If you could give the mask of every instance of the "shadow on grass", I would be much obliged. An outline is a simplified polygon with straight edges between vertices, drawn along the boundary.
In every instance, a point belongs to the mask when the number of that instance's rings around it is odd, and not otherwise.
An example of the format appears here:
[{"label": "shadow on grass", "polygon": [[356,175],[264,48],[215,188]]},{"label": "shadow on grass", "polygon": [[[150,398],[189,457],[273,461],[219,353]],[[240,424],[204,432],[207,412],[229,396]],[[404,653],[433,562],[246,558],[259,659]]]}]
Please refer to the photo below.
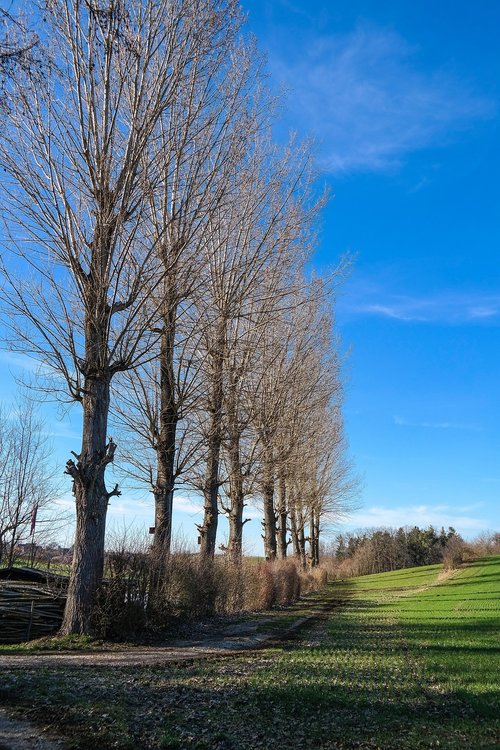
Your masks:
[{"label": "shadow on grass", "polygon": [[36,692],[35,715],[69,737],[68,747],[83,750],[89,747],[89,740],[101,750],[133,748],[195,748],[199,750],[288,750],[301,748],[387,750],[439,747],[448,750],[495,747],[496,730],[492,715],[467,701],[467,696],[448,692],[423,692],[417,680],[403,676],[386,679],[390,665],[381,661],[371,665],[346,661],[336,664],[329,649],[316,649],[314,655],[298,649],[257,664],[238,660],[227,660],[178,668],[145,668],[130,670],[83,669],[79,673],[77,690],[71,674],[54,670],[45,673],[20,675],[15,688],[7,699],[21,705],[31,703]]}]

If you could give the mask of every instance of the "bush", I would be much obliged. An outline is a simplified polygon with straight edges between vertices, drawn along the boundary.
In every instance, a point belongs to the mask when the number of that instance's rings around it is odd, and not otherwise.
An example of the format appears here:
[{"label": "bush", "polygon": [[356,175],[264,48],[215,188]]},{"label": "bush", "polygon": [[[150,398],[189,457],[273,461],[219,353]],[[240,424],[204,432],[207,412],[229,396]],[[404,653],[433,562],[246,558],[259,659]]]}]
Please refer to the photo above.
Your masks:
[{"label": "bush", "polygon": [[444,570],[452,570],[458,568],[463,563],[466,546],[463,540],[458,536],[451,536],[444,549],[442,561]]},{"label": "bush", "polygon": [[291,604],[299,598],[300,594],[316,590],[326,584],[327,576],[326,570],[319,568],[305,571],[292,559],[274,562],[256,563],[244,560],[238,565],[219,557],[208,561],[197,555],[185,552],[175,553],[153,561],[146,552],[130,552],[121,548],[109,554],[107,560],[107,578],[100,590],[94,617],[96,635],[111,637],[130,637],[145,632],[160,632],[178,624],[206,619],[214,616],[249,611],[260,611]]},{"label": "bush", "polygon": [[480,535],[468,545],[472,555],[479,557],[500,554],[500,533],[485,532]]}]

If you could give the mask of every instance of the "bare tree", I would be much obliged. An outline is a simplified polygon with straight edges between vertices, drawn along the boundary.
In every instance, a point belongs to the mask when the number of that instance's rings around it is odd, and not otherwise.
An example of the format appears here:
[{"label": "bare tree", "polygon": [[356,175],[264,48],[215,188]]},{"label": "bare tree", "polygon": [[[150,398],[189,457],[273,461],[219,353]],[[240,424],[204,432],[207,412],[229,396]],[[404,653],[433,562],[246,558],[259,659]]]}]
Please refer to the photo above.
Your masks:
[{"label": "bare tree", "polygon": [[114,459],[116,444],[107,434],[111,379],[118,373],[134,368],[150,351],[157,312],[145,303],[158,270],[154,248],[162,238],[149,237],[150,194],[160,181],[162,115],[174,104],[200,48],[205,49],[227,8],[224,0],[104,0],[96,4],[85,0],[50,0],[45,15],[52,73],[44,87],[25,78],[15,86],[0,152],[0,163],[7,178],[3,186],[10,256],[3,261],[3,298],[9,304],[13,333],[10,344],[37,357],[54,377],[48,387],[83,406],[82,448],[67,464],[67,472],[73,479],[77,518],[73,564],[62,632],[89,632],[94,594],[102,574],[106,515],[109,500],[120,492],[117,485],[109,491],[105,484],[105,469]]},{"label": "bare tree", "polygon": [[60,482],[56,482],[56,469],[50,462],[51,449],[44,425],[32,401],[19,399],[14,409],[8,413],[4,410],[0,410],[0,561],[3,557],[9,566],[13,564],[16,553],[16,547],[22,542],[27,543],[30,539],[34,544],[36,528],[54,522],[54,514],[47,516],[47,511],[57,498],[60,491]]},{"label": "bare tree", "polygon": [[[347,453],[342,416],[343,390],[340,344],[336,337],[330,304],[328,284],[312,285],[299,311],[308,322],[295,327],[290,360],[288,398],[283,405],[281,425],[276,437],[278,448],[276,472],[279,480],[278,515],[278,556],[286,555],[286,528],[290,530],[294,553],[305,566],[307,560],[306,543],[309,542],[309,563],[313,566],[319,564],[320,535],[324,522],[342,519],[353,508],[357,485]],[[337,270],[341,279],[346,266],[341,265]]]},{"label": "bare tree", "polygon": [[23,19],[10,13],[6,8],[0,7],[0,86],[6,79],[11,77],[18,71],[28,72],[32,74],[41,72],[41,57],[38,53],[39,39],[37,34],[29,30]]},{"label": "bare tree", "polygon": [[[308,520],[317,529],[316,507],[324,498],[325,477],[330,475],[325,465],[326,457],[340,443],[337,436],[341,429],[339,402],[342,390],[338,346],[333,335],[333,323],[330,311],[332,284],[338,284],[343,277],[347,263],[344,259],[329,279],[297,283],[294,292],[294,306],[266,331],[266,341],[257,360],[256,373],[260,371],[255,389],[256,401],[254,416],[258,461],[255,469],[257,490],[262,500],[265,555],[269,559],[286,557],[289,541],[287,535],[290,529],[295,554],[305,562]],[[333,406],[337,421],[325,418]],[[316,505],[311,510],[313,493]],[[329,431],[324,432],[326,423]]]},{"label": "bare tree", "polygon": [[[297,251],[302,234],[316,212],[319,203],[310,197],[310,157],[307,147],[291,147],[282,155],[270,142],[267,130],[258,134],[244,162],[235,165],[230,203],[224,204],[210,216],[204,282],[195,300],[205,320],[206,336],[200,354],[203,366],[205,405],[203,472],[192,482],[204,495],[204,518],[198,529],[200,533],[200,552],[210,557],[215,553],[221,483],[221,451],[228,421],[224,417],[225,410],[234,404],[234,381],[228,390],[228,383],[238,372],[230,372],[231,362],[238,366],[234,359],[242,335],[250,327],[270,325],[276,305],[285,305],[294,271],[303,261],[303,255]],[[233,437],[237,439],[238,431],[232,423]],[[241,524],[241,508],[240,503],[237,516]],[[225,404],[225,393],[233,393]]]},{"label": "bare tree", "polygon": [[120,421],[133,433],[134,423],[154,453],[156,465],[148,477],[155,499],[154,552],[163,553],[170,550],[174,487],[192,454],[193,440],[185,453],[179,445],[189,445],[183,438],[186,426],[192,422],[192,396],[197,389],[196,341],[200,334],[201,321],[190,301],[199,288],[210,241],[210,215],[233,199],[231,177],[248,149],[250,136],[258,129],[265,108],[257,82],[261,78],[259,61],[252,44],[245,44],[239,37],[242,18],[236,2],[228,3],[227,14],[220,17],[220,27],[214,37],[220,42],[205,50],[199,50],[174,107],[165,112],[161,125],[161,189],[151,193],[151,237],[161,237],[155,249],[163,280],[150,292],[160,313],[156,325],[160,337],[155,363],[141,374],[145,377],[139,385],[129,378],[128,386],[134,393],[133,418],[120,409]]}]

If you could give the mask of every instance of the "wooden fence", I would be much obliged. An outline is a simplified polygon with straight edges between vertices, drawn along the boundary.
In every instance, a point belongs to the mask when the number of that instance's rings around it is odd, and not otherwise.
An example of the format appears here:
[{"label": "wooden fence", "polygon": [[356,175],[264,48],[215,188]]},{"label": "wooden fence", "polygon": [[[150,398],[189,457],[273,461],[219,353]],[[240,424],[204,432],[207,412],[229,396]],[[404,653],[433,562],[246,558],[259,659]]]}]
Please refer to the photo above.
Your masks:
[{"label": "wooden fence", "polygon": [[0,643],[17,643],[49,635],[57,631],[61,623],[66,599],[65,590],[61,585],[45,580],[34,582],[7,579],[0,581]]}]

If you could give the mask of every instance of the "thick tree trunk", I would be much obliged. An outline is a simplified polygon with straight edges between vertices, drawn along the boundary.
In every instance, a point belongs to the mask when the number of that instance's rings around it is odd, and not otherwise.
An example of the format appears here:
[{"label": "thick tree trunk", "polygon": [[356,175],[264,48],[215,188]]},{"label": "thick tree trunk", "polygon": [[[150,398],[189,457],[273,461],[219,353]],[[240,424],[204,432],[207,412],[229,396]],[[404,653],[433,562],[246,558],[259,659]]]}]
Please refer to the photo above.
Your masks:
[{"label": "thick tree trunk", "polygon": [[218,502],[220,457],[222,440],[223,373],[225,330],[225,322],[220,328],[216,341],[216,345],[211,355],[212,364],[211,373],[210,423],[209,428],[205,477],[203,488],[204,502],[204,513],[203,522],[198,528],[200,535],[200,554],[205,557],[213,557],[215,553],[218,521]]},{"label": "thick tree trunk", "polygon": [[274,468],[272,459],[268,456],[264,470],[265,474],[265,478],[262,489],[264,524],[264,550],[266,560],[272,561],[276,559],[277,553],[276,530],[276,516],[274,504]]},{"label": "thick tree trunk", "polygon": [[293,506],[290,509],[290,520],[291,534],[293,553],[296,558],[300,558],[300,550],[298,530],[297,523],[296,512]]},{"label": "thick tree trunk", "polygon": [[240,562],[242,558],[243,542],[243,498],[241,498],[241,502],[237,502],[236,506],[232,507],[228,517],[229,527],[229,534],[227,550],[227,556],[230,561],[234,563]]},{"label": "thick tree trunk", "polygon": [[309,560],[311,568],[319,565],[319,525],[317,515],[313,509],[311,508],[309,522]]},{"label": "thick tree trunk", "polygon": [[159,433],[156,450],[157,462],[157,473],[155,485],[153,491],[155,502],[155,528],[153,544],[153,554],[159,558],[169,554],[171,549],[173,501],[175,476],[176,434],[178,419],[175,386],[174,360],[175,320],[175,308],[171,307],[164,317],[161,340],[160,361],[160,404]]},{"label": "thick tree trunk", "polygon": [[86,377],[84,389],[82,450],[75,463],[71,460],[67,462],[67,472],[73,477],[73,490],[76,501],[76,530],[73,557],[66,608],[61,629],[62,634],[89,634],[92,629],[91,616],[97,588],[102,578],[104,563],[104,538],[108,503],[111,496],[119,494],[117,486],[112,492],[107,492],[104,478],[106,466],[113,460],[115,445],[111,439],[107,444],[107,426],[110,391],[110,376]]},{"label": "thick tree trunk", "polygon": [[300,562],[303,568],[306,568],[307,564],[306,549],[306,541],[304,524],[301,523],[298,530],[299,555]]},{"label": "thick tree trunk", "polygon": [[233,372],[229,367],[228,377],[229,385],[226,403],[227,439],[227,453],[229,468],[229,505],[227,510],[229,530],[228,544],[226,550],[227,559],[235,563],[240,563],[242,556],[243,536],[244,486],[240,450],[241,430],[238,422],[237,407],[237,390],[238,384]]},{"label": "thick tree trunk", "polygon": [[227,557],[234,562],[240,562],[242,555],[244,498],[239,446],[239,435],[233,435],[231,439],[228,452],[229,456],[229,487],[230,485],[229,498],[230,504],[228,516],[229,528],[229,535],[227,549]]},{"label": "thick tree trunk", "polygon": [[[200,552],[202,556],[209,557],[213,557],[215,553],[218,521],[218,505],[219,471],[221,441],[219,435],[212,434],[209,441],[204,488],[203,487],[204,503],[204,511],[203,524],[199,527],[200,537]],[[217,420],[213,414],[212,424],[214,427]]]},{"label": "thick tree trunk", "polygon": [[315,566],[319,566],[320,562],[320,519],[318,514],[315,514],[315,529],[314,533],[315,541]]},{"label": "thick tree trunk", "polygon": [[292,502],[290,509],[290,520],[291,532],[294,555],[304,569],[306,566],[306,545],[303,516],[301,510]]},{"label": "thick tree trunk", "polygon": [[157,480],[153,492],[155,503],[155,527],[152,552],[154,556],[159,558],[169,554],[171,550],[172,534],[172,524],[173,502],[174,491],[173,486],[173,478],[169,471],[170,468],[167,453],[162,451],[160,455],[157,455]]},{"label": "thick tree trunk", "polygon": [[277,552],[279,560],[287,557],[287,523],[288,517],[286,503],[286,485],[285,480],[282,474],[280,473],[278,489],[278,503],[277,514],[278,518],[277,541]]}]

